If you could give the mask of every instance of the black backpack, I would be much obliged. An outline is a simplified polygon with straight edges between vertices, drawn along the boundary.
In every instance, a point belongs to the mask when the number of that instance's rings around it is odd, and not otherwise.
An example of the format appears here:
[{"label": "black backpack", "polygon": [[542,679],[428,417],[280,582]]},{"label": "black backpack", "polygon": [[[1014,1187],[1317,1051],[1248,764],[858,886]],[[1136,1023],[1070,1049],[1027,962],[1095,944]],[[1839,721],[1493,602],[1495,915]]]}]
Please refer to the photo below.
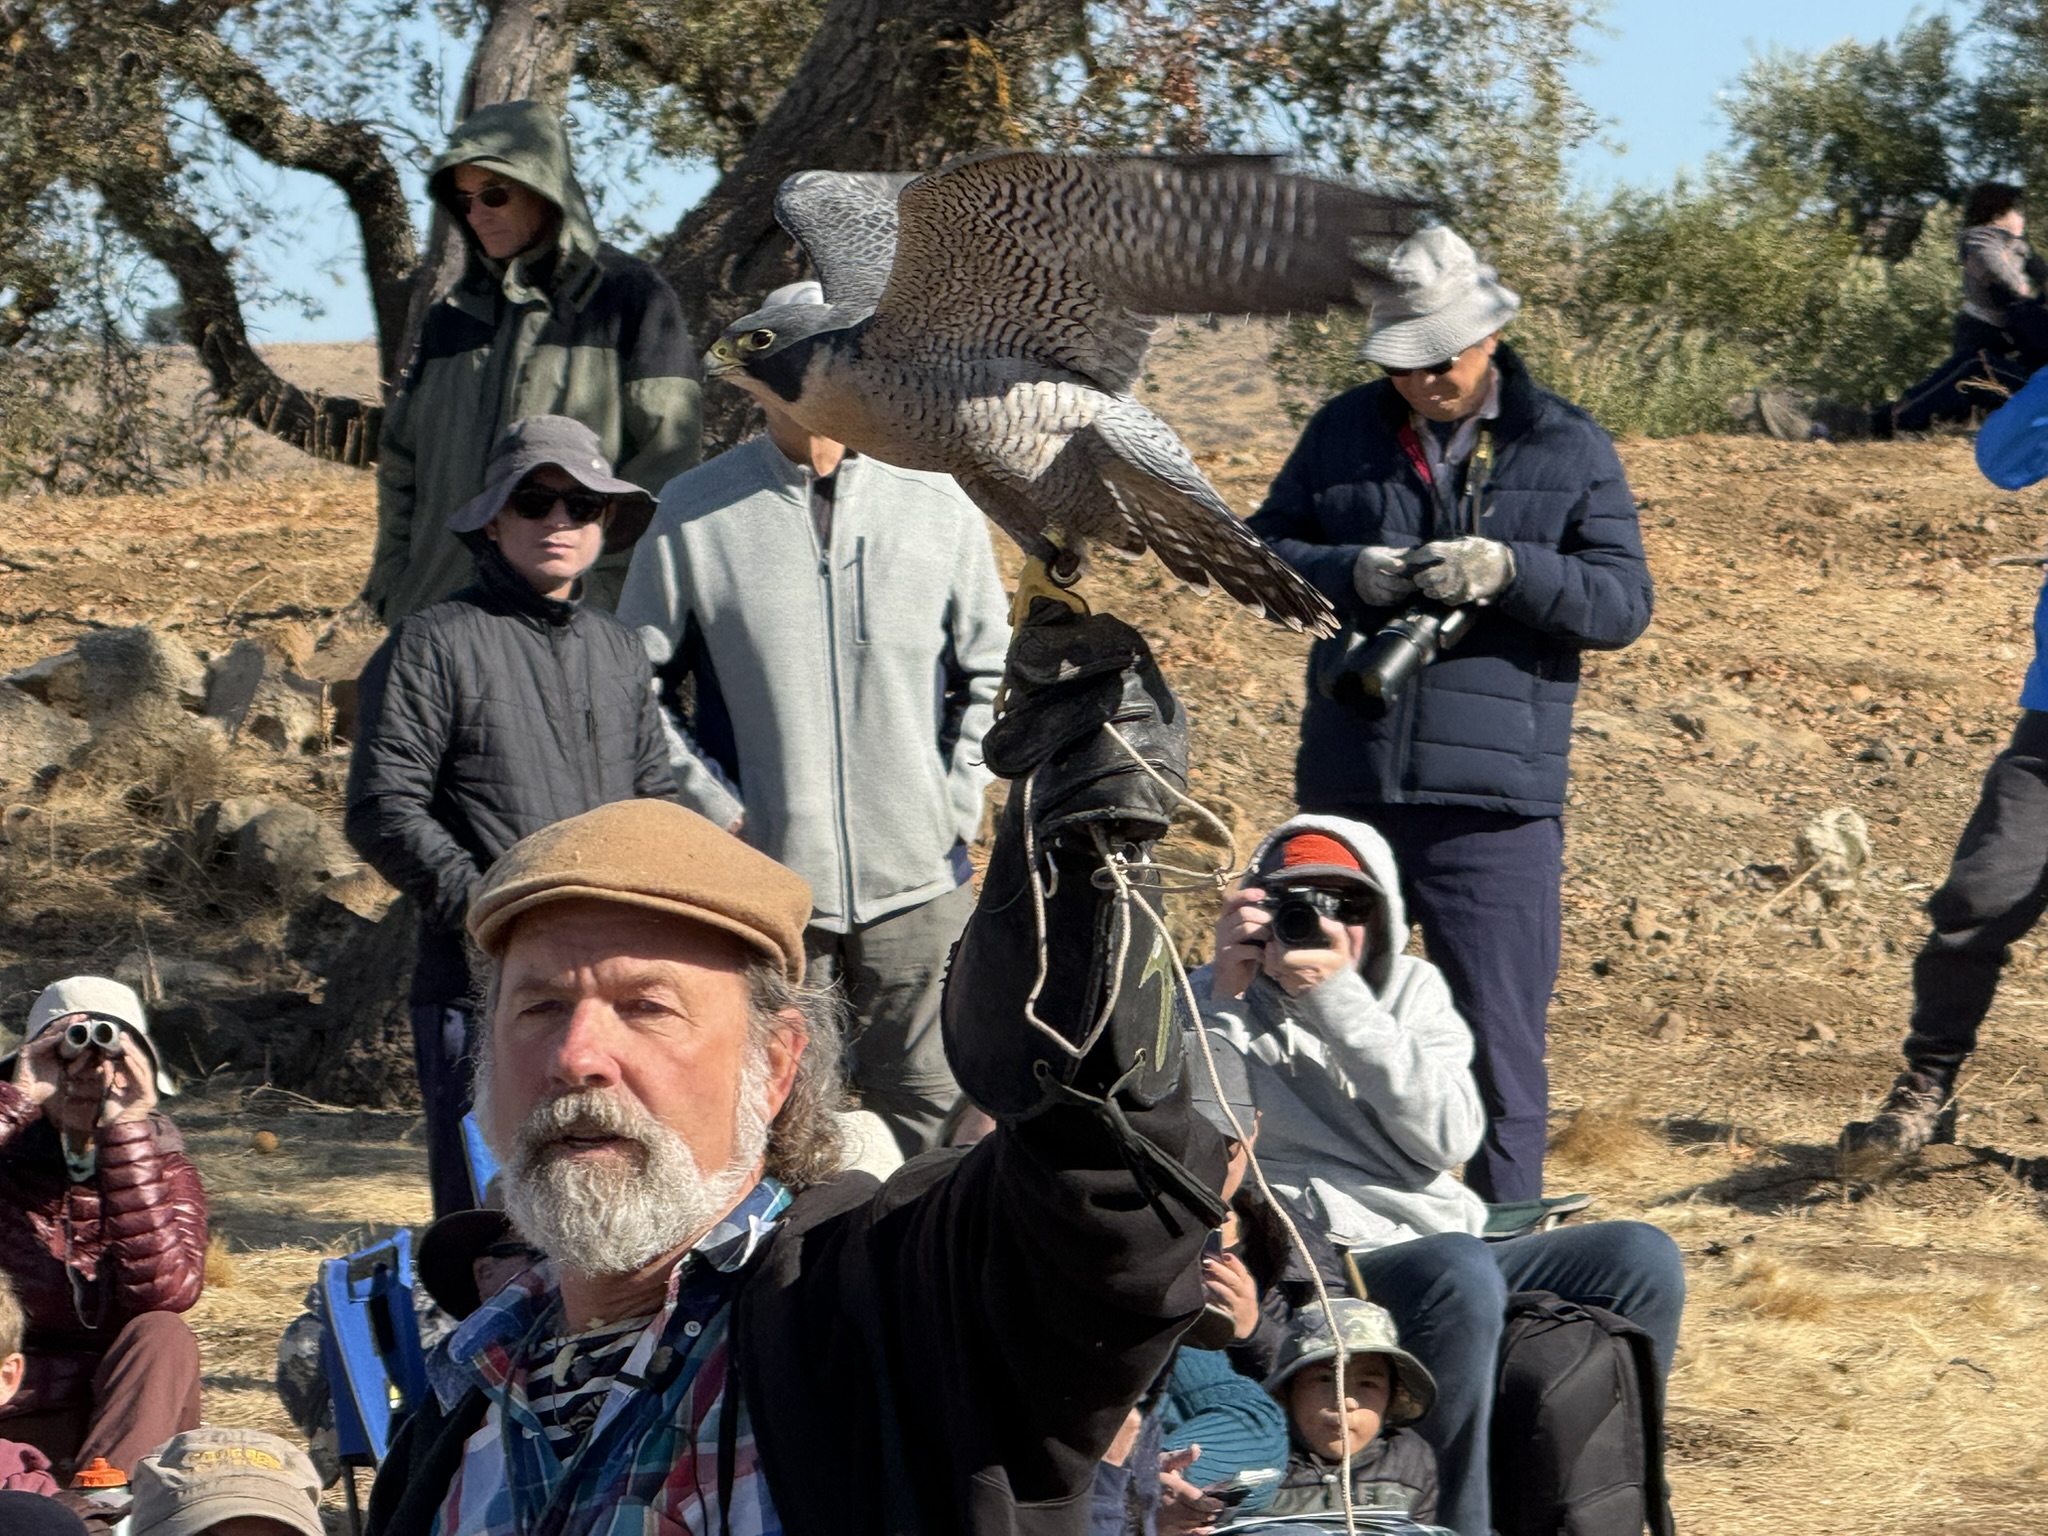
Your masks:
[{"label": "black backpack", "polygon": [[1656,1536],[1672,1536],[1675,1531],[1665,1479],[1662,1381],[1651,1339],[1640,1327],[1603,1308],[1570,1302],[1548,1292],[1525,1291],[1509,1297],[1490,1442],[1493,1527],[1499,1536],[1641,1536],[1646,1527]]}]

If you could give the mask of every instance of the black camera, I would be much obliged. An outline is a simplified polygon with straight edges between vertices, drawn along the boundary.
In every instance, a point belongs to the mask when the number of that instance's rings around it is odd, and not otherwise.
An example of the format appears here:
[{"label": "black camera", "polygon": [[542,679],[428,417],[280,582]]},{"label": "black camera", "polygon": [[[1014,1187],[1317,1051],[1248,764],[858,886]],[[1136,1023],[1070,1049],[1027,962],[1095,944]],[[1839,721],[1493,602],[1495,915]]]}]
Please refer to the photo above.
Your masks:
[{"label": "black camera", "polygon": [[1341,651],[1318,669],[1317,689],[1325,696],[1375,715],[1384,713],[1402,688],[1414,675],[1464,638],[1476,620],[1475,610],[1422,600],[1403,610],[1371,634],[1350,632]]},{"label": "black camera", "polygon": [[1321,923],[1325,916],[1344,926],[1366,926],[1370,917],[1370,900],[1363,891],[1352,892],[1307,885],[1275,888],[1258,904],[1271,915],[1271,933],[1284,950],[1326,948],[1327,941]]}]

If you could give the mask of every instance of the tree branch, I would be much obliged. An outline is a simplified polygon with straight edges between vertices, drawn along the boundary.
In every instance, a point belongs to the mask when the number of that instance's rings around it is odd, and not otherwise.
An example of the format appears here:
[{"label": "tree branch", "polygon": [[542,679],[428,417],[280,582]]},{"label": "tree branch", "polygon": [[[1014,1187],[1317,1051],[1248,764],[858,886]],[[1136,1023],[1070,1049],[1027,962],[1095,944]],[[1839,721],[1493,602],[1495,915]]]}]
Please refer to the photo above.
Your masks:
[{"label": "tree branch", "polygon": [[249,343],[230,261],[185,208],[177,188],[178,162],[160,122],[132,126],[133,155],[104,157],[94,180],[107,210],[122,229],[169,272],[179,291],[181,322],[225,411],[317,457],[362,466],[374,461],[382,409],[350,398],[310,395],[274,371]]},{"label": "tree branch", "polygon": [[402,363],[405,320],[418,253],[411,216],[398,175],[378,135],[361,121],[328,122],[293,109],[256,68],[208,29],[167,38],[166,64],[201,93],[237,141],[276,166],[316,173],[333,183],[345,196],[359,229],[377,329],[380,371],[388,392]]}]

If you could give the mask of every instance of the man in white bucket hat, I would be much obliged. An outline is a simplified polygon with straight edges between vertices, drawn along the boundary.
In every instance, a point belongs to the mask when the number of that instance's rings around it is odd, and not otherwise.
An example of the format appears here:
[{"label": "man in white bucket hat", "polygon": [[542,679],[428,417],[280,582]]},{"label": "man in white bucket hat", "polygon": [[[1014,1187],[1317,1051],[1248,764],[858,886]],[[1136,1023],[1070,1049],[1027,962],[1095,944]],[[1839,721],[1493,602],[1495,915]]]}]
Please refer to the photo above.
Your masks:
[{"label": "man in white bucket hat", "polygon": [[1631,494],[1609,438],[1584,412],[1537,386],[1501,335],[1521,301],[1454,231],[1435,226],[1404,241],[1388,264],[1395,286],[1375,304],[1362,354],[1388,376],[1344,393],[1317,412],[1250,525],[1334,603],[1346,628],[1313,648],[1295,786],[1302,811],[1367,821],[1394,847],[1405,898],[1477,1041],[1474,1068],[1489,1121],[1483,1145],[1466,1169],[1468,1183],[1491,1203],[1521,1202],[1541,1196],[1546,1124],[1545,1019],[1559,956],[1563,802],[1580,652],[1626,646],[1648,625],[1653,595]]}]

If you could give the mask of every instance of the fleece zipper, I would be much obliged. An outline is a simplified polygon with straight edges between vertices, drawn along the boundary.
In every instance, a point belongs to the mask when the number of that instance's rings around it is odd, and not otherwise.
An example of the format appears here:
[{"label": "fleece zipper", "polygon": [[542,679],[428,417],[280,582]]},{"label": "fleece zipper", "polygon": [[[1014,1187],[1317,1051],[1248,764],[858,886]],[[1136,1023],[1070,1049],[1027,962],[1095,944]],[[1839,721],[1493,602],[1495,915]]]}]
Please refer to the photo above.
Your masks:
[{"label": "fleece zipper", "polygon": [[[831,762],[835,816],[835,840],[840,861],[841,917],[849,932],[854,924],[854,883],[845,761],[844,710],[839,661],[837,595],[830,545],[820,539],[812,508],[814,471],[803,467],[799,510],[812,541],[823,604],[824,630],[824,656],[831,706]],[[844,519],[835,499],[833,533],[839,533]]]}]

